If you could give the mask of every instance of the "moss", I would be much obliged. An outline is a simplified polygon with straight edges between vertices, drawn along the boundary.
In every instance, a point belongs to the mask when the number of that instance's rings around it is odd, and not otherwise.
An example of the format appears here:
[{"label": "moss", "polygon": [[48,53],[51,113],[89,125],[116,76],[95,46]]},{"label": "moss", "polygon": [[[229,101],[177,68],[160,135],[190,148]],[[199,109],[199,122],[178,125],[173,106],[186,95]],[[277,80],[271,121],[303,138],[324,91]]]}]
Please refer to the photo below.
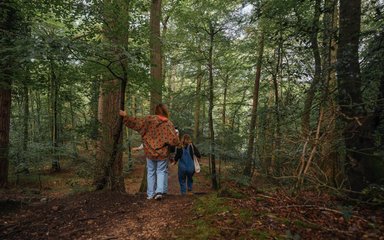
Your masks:
[{"label": "moss", "polygon": [[293,223],[296,227],[305,229],[309,228],[314,229],[319,229],[319,226],[316,225],[311,223],[299,220],[295,220]]},{"label": "moss", "polygon": [[225,212],[230,210],[230,207],[226,204],[224,199],[220,198],[215,194],[210,194],[199,198],[198,197],[195,207],[196,212],[201,215],[213,215],[217,214],[221,212]]},{"label": "moss", "polygon": [[239,199],[244,199],[245,197],[245,195],[241,193],[236,191],[236,190],[229,188],[223,188],[223,189],[219,191],[218,195],[219,197],[223,197]]},{"label": "moss", "polygon": [[200,218],[192,222],[193,226],[189,226],[182,229],[178,231],[176,239],[209,239],[216,238],[220,237],[220,231],[215,225],[215,221],[218,215],[231,210],[224,199],[218,197],[213,193],[208,195],[197,198],[194,204],[193,210]]},{"label": "moss", "polygon": [[246,223],[251,223],[253,218],[253,212],[248,210],[249,209],[240,209],[239,214],[240,219]]}]

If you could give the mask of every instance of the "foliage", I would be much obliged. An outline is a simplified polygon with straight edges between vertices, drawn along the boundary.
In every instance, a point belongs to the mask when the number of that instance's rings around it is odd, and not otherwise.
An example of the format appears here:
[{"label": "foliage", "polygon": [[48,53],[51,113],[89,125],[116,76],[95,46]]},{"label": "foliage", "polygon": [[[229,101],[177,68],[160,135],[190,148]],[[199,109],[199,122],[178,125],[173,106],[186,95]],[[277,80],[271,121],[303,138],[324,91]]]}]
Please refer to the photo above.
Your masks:
[{"label": "foliage", "polygon": [[[213,1],[187,1],[163,0],[162,33],[164,72],[163,101],[170,106],[171,119],[182,132],[193,135],[197,100],[201,101],[199,130],[201,137],[196,143],[204,156],[210,154],[208,123],[208,67],[211,29],[215,32],[213,43],[213,72],[214,90],[213,117],[215,137],[215,154],[225,163],[231,164],[235,170],[233,178],[245,184],[251,181],[241,176],[248,141],[255,69],[261,33],[265,34],[265,44],[261,72],[254,153],[252,160],[257,171],[278,176],[295,176],[302,156],[307,159],[315,145],[313,133],[308,141],[301,133],[301,121],[305,100],[314,77],[314,62],[310,39],[313,32],[313,17],[316,1],[281,0]],[[98,126],[97,119],[97,104],[100,84],[104,79],[121,78],[127,73],[128,82],[126,103],[128,112],[140,116],[148,114],[150,89],[153,85],[149,76],[149,3],[135,0],[126,5],[124,1],[114,1],[111,5],[99,0],[32,1],[28,2],[16,0],[12,3],[19,8],[18,17],[22,20],[17,28],[17,36],[14,48],[0,48],[1,56],[13,55],[19,64],[12,88],[13,94],[11,128],[11,164],[41,167],[55,156],[77,158],[80,150],[93,151]],[[375,152],[376,166],[381,169],[383,133],[381,84],[383,77],[382,64],[383,14],[381,1],[363,0],[362,5],[362,25],[360,51],[361,62],[362,92],[367,111],[380,116],[376,118],[375,143],[378,148]],[[341,163],[345,150],[339,135],[331,137],[325,134],[316,150],[309,172],[312,178],[338,187],[344,176],[342,169],[332,177],[327,166],[327,158],[324,154],[325,149],[336,149]],[[321,109],[325,104],[333,107],[327,110],[337,112],[337,106],[332,104],[336,98],[335,92],[330,93],[324,104],[324,86],[319,86],[315,93],[310,116],[310,128],[315,132]],[[318,38],[319,46],[323,59],[326,46],[326,7],[323,1]],[[53,104],[55,100],[57,105],[58,146],[52,147]],[[201,91],[197,92],[197,79],[201,79]],[[375,178],[380,181],[382,174],[375,172]],[[127,70],[122,67],[121,62],[127,63]],[[320,133],[330,131],[323,126]],[[119,20],[108,25],[111,18]],[[337,122],[335,132],[341,131]],[[277,86],[272,82],[275,77]]]}]

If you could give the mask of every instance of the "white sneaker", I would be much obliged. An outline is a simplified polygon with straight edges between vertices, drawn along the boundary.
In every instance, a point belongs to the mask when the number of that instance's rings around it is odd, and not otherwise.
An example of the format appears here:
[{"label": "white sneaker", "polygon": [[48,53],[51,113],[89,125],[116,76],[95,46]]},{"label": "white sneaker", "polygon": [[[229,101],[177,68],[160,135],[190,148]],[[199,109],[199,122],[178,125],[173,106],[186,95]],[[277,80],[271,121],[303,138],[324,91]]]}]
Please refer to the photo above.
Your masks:
[{"label": "white sneaker", "polygon": [[161,195],[163,194],[157,194],[154,199],[157,200],[161,200],[163,196]]},{"label": "white sneaker", "polygon": [[153,196],[149,197],[151,196],[147,196],[147,200],[151,200],[155,198]]}]

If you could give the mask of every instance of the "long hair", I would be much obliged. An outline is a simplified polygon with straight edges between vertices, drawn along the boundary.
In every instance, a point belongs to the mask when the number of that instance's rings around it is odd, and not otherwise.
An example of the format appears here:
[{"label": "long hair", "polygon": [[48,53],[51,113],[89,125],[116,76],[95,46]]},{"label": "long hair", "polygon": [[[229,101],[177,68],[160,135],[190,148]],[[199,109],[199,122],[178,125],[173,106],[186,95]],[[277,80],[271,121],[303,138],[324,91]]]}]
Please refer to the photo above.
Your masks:
[{"label": "long hair", "polygon": [[192,143],[192,139],[190,135],[186,134],[184,134],[181,141],[182,145],[185,147],[190,144]]},{"label": "long hair", "polygon": [[165,104],[159,103],[161,104],[156,105],[155,110],[155,114],[158,115],[165,116],[163,117],[169,118],[169,112],[167,106]]}]

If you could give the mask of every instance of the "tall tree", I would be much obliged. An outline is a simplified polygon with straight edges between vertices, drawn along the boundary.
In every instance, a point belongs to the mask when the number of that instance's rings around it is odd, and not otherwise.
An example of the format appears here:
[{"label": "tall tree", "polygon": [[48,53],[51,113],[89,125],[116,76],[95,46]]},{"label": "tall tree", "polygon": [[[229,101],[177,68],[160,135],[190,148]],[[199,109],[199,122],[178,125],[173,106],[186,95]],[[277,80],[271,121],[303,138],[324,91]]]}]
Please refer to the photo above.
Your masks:
[{"label": "tall tree", "polygon": [[57,153],[57,149],[59,145],[58,141],[59,139],[59,127],[58,118],[59,110],[58,108],[60,81],[59,77],[57,75],[54,62],[52,58],[49,62],[50,70],[50,77],[49,75],[50,83],[50,105],[51,127],[51,131],[52,153],[53,157],[52,162],[52,170],[57,171],[61,170],[60,169],[60,159],[58,154]]},{"label": "tall tree", "polygon": [[346,151],[347,173],[351,189],[357,191],[361,191],[366,185],[366,181],[369,177],[371,169],[369,168],[370,162],[373,155],[374,144],[371,120],[367,113],[362,97],[361,87],[362,83],[360,74],[359,53],[359,42],[361,19],[361,0],[340,0],[339,40],[337,59],[338,102],[340,106],[341,116],[345,123],[345,127],[343,133]]},{"label": "tall tree", "polygon": [[200,97],[202,85],[203,73],[201,69],[201,65],[199,64],[197,75],[196,86],[196,90],[194,108],[194,121],[193,138],[196,143],[199,140],[200,136],[200,120],[201,100],[201,95]]},{"label": "tall tree", "polygon": [[246,165],[244,169],[244,175],[248,176],[252,176],[253,160],[254,145],[255,137],[255,132],[257,116],[257,110],[259,97],[259,93],[261,73],[262,60],[264,51],[264,33],[262,29],[259,36],[259,43],[258,56],[256,66],[256,73],[253,90],[252,107],[251,114],[251,118],[249,130],[247,150],[246,161]]},{"label": "tall tree", "polygon": [[314,13],[312,23],[310,40],[311,44],[311,49],[313,53],[315,68],[314,76],[307,94],[305,101],[302,120],[302,128],[303,138],[307,138],[310,131],[310,121],[311,111],[313,100],[319,84],[321,80],[321,75],[322,71],[321,66],[321,57],[318,42],[319,23],[321,12],[321,0],[315,0],[314,9]]},{"label": "tall tree", "polygon": [[223,29],[218,28],[211,22],[209,22],[209,28],[205,30],[208,33],[209,37],[208,61],[209,93],[208,102],[209,102],[208,113],[209,130],[210,146],[210,151],[209,155],[211,167],[212,188],[218,189],[217,175],[216,172],[215,149],[215,137],[213,121],[213,117],[214,95],[214,90],[213,67],[213,59],[214,41],[215,35]]},{"label": "tall tree", "polygon": [[11,112],[11,99],[12,101],[11,90],[12,84],[18,64],[16,64],[16,56],[13,50],[15,46],[15,40],[18,27],[20,21],[14,1],[8,0],[0,1],[0,51],[1,55],[0,64],[0,134],[0,187],[4,187],[8,184],[8,179],[9,157],[8,159],[9,147],[10,120]]},{"label": "tall tree", "polygon": [[97,164],[95,175],[95,182],[97,189],[102,189],[106,187],[111,190],[124,192],[124,178],[122,175],[122,150],[123,128],[122,118],[118,116],[118,110],[124,109],[125,101],[125,93],[128,80],[128,70],[127,51],[129,22],[128,13],[129,5],[127,1],[120,0],[118,1],[105,1],[103,6],[104,28],[104,34],[107,47],[112,59],[107,67],[110,74],[102,83],[99,100],[98,115],[98,119],[101,127],[100,131],[97,158],[96,156]]},{"label": "tall tree", "polygon": [[341,173],[343,172],[342,165],[340,158],[340,155],[337,150],[337,144],[336,144],[341,137],[341,132],[336,126],[336,116],[337,104],[335,100],[335,95],[337,87],[336,78],[336,55],[337,47],[336,36],[338,13],[337,0],[324,0],[324,28],[323,39],[324,45],[322,57],[324,59],[323,64],[323,81],[322,83],[323,87],[322,102],[324,106],[324,119],[322,128],[325,129],[324,134],[324,141],[322,141],[321,152],[321,161],[320,166],[328,179],[328,183],[338,187],[342,181],[343,177]]},{"label": "tall tree", "polygon": [[154,114],[155,106],[162,102],[163,73],[162,68],[161,40],[160,32],[161,12],[161,6],[162,0],[152,0],[150,15],[150,38],[151,72],[151,99],[150,104],[151,104],[150,108],[151,114]]}]

